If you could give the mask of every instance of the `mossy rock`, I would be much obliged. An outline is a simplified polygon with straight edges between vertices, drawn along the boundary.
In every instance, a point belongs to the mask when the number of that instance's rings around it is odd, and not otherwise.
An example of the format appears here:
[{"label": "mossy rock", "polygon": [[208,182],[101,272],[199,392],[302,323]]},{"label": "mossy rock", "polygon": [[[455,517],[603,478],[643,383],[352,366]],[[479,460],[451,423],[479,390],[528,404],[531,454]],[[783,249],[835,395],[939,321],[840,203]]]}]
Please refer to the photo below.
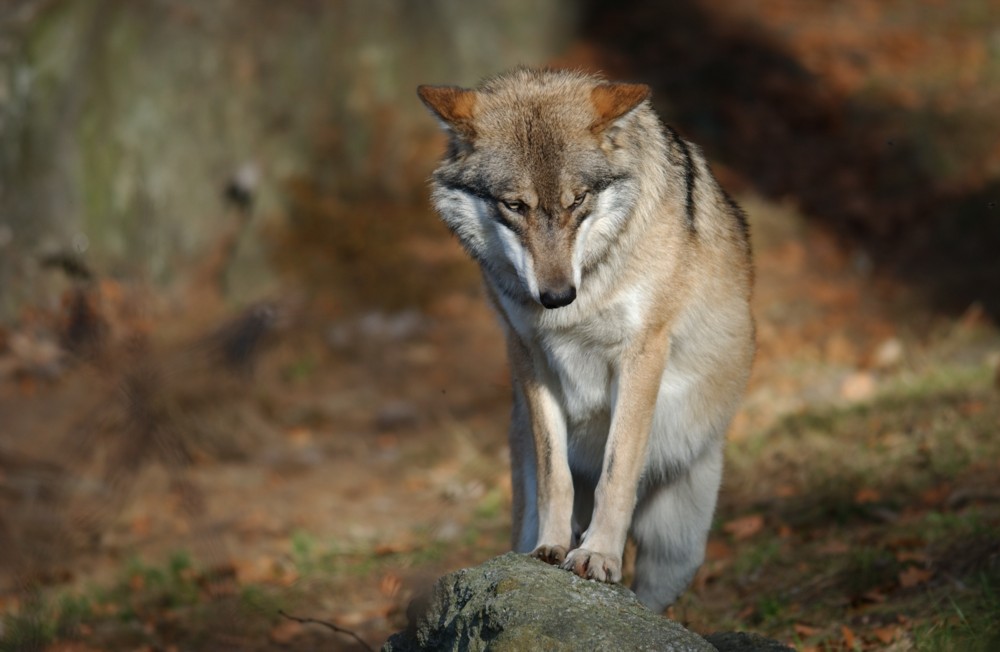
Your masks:
[{"label": "mossy rock", "polygon": [[644,607],[631,591],[621,586],[589,581],[524,555],[509,553],[473,568],[461,570],[441,578],[429,593],[414,600],[408,612],[410,621],[407,629],[392,636],[383,647],[383,652],[406,652],[418,650],[487,650],[509,652],[545,650],[556,651],[585,650],[647,650],[689,652],[716,652],[716,648],[702,637]]}]

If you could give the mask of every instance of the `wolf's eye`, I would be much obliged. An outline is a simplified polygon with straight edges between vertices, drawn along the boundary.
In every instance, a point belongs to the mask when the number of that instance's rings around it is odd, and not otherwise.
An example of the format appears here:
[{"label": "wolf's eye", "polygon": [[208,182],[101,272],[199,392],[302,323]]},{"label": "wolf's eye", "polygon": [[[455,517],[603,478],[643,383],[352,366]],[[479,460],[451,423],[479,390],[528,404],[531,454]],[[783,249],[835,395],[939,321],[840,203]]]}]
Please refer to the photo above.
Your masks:
[{"label": "wolf's eye", "polygon": [[523,214],[527,211],[527,206],[523,202],[517,201],[511,201],[501,200],[501,204],[508,210],[515,213],[519,214]]},{"label": "wolf's eye", "polygon": [[589,193],[586,190],[575,197],[573,203],[570,205],[569,210],[574,210],[580,206],[586,199]]}]

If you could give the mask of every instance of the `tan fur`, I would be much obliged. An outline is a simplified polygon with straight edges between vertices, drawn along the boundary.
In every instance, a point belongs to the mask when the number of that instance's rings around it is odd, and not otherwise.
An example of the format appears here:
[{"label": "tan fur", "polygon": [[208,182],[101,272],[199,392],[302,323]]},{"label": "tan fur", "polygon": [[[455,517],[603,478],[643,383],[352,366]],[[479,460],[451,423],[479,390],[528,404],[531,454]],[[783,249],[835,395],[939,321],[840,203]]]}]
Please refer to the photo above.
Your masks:
[{"label": "tan fur", "polygon": [[748,308],[752,275],[746,225],[741,212],[719,187],[697,148],[662,126],[648,104],[648,86],[610,83],[582,74],[521,69],[487,81],[476,90],[421,86],[420,97],[451,131],[453,144],[434,177],[434,200],[443,218],[482,267],[487,293],[505,328],[515,393],[511,433],[515,547],[592,579],[619,581],[623,548],[630,532],[639,544],[635,589],[644,603],[657,610],[674,600],[700,564],[719,484],[723,435],[743,393],[753,356],[753,322]]}]

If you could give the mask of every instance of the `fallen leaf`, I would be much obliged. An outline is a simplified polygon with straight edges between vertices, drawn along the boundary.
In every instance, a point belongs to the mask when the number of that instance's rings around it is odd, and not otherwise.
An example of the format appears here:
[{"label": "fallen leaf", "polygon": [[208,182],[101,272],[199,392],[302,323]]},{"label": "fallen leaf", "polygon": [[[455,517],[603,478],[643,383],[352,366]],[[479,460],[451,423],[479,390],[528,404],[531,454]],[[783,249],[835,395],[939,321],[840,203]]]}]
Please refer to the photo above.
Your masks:
[{"label": "fallen leaf", "polygon": [[788,484],[784,484],[779,486],[775,490],[775,496],[783,498],[788,498],[797,496],[801,492],[793,485]]},{"label": "fallen leaf", "polygon": [[376,556],[386,556],[408,552],[414,548],[410,543],[404,542],[383,542],[378,544],[374,547],[373,551]]},{"label": "fallen leaf", "polygon": [[925,490],[921,494],[921,500],[925,506],[933,506],[944,502],[951,493],[952,489],[949,484],[941,484]]},{"label": "fallen leaf", "polygon": [[854,499],[855,504],[862,504],[871,503],[879,501],[881,497],[878,491],[870,488],[862,488],[855,494]]},{"label": "fallen leaf", "polygon": [[855,635],[851,629],[845,625],[841,625],[841,633],[846,645],[847,645],[848,649],[855,649]]},{"label": "fallen leaf", "polygon": [[883,644],[890,644],[897,636],[899,631],[899,627],[887,626],[888,627],[874,628],[872,631],[875,637]]},{"label": "fallen leaf", "polygon": [[139,537],[145,537],[149,535],[151,528],[151,520],[149,516],[145,514],[143,514],[132,519],[130,526],[132,534]]},{"label": "fallen leaf", "polygon": [[402,587],[402,580],[396,575],[392,573],[388,573],[382,577],[379,586],[380,592],[385,596],[389,598],[394,598],[399,592]]},{"label": "fallen leaf", "polygon": [[286,432],[286,436],[293,446],[300,447],[304,446],[311,442],[313,435],[312,431],[308,428],[299,426],[291,428]]},{"label": "fallen leaf", "polygon": [[715,561],[732,558],[734,554],[733,548],[720,539],[712,539],[707,543],[705,561]]},{"label": "fallen leaf", "polygon": [[848,544],[839,540],[830,540],[818,548],[818,552],[829,555],[840,555],[848,553],[850,549]]},{"label": "fallen leaf", "polygon": [[273,559],[267,556],[262,555],[252,559],[236,558],[232,561],[235,568],[237,581],[244,585],[265,582],[273,578],[275,574],[275,569],[277,565]]},{"label": "fallen leaf", "polygon": [[862,598],[870,602],[875,603],[884,603],[887,599],[887,597],[876,589],[872,589],[862,594]]},{"label": "fallen leaf", "polygon": [[723,530],[732,536],[737,540],[742,540],[750,538],[762,530],[764,525],[764,519],[762,515],[758,514],[754,514],[732,520],[723,525]]},{"label": "fallen leaf", "polygon": [[818,628],[806,625],[800,623],[796,623],[793,627],[794,631],[801,637],[806,638],[811,637],[819,633],[821,630]]},{"label": "fallen leaf", "polygon": [[985,408],[985,403],[982,401],[974,400],[970,400],[960,406],[960,410],[965,417],[979,415]]},{"label": "fallen leaf", "polygon": [[904,588],[911,588],[920,584],[925,583],[930,580],[933,575],[932,571],[922,569],[915,567],[910,567],[900,572],[898,577],[900,586]]}]

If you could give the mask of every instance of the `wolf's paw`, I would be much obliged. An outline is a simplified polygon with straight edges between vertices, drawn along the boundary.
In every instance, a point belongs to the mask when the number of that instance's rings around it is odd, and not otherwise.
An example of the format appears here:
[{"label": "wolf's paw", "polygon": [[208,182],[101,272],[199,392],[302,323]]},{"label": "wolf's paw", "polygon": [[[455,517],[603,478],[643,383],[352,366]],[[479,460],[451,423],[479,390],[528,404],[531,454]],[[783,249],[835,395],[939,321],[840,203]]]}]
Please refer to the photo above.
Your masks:
[{"label": "wolf's paw", "polygon": [[594,552],[583,548],[577,548],[568,554],[561,567],[574,573],[582,578],[611,583],[619,582],[621,578],[621,557]]},{"label": "wolf's paw", "polygon": [[567,553],[567,548],[562,546],[554,545],[541,545],[530,553],[531,556],[552,565],[558,565],[562,564],[566,557]]}]

